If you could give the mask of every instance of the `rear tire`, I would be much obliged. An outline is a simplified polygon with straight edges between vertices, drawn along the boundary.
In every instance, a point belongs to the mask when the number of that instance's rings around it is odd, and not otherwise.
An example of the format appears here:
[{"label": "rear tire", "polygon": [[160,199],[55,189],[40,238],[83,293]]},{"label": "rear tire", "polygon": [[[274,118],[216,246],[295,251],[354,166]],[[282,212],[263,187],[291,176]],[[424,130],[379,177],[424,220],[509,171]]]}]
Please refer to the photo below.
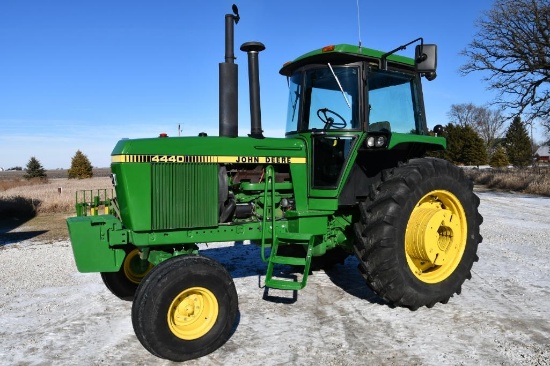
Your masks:
[{"label": "rear tire", "polygon": [[483,220],[478,212],[479,200],[472,190],[473,186],[460,169],[444,160],[427,158],[412,160],[398,167],[384,171],[381,176],[381,181],[374,186],[368,198],[360,204],[361,221],[354,225],[356,236],[355,250],[360,262],[359,269],[370,288],[390,304],[407,307],[414,310],[422,306],[431,307],[438,302],[446,303],[455,293],[460,294],[463,282],[471,277],[471,267],[478,259],[477,248],[482,239],[478,229]]},{"label": "rear tire", "polygon": [[214,351],[220,347],[229,339],[238,312],[238,299],[233,280],[224,267],[216,261],[205,257],[186,255],[171,258],[154,267],[138,287],[132,309],[132,322],[136,336],[148,351],[159,357],[178,362],[201,357]]},{"label": "rear tire", "polygon": [[126,256],[122,265],[118,272],[101,272],[101,277],[105,285],[114,295],[123,300],[128,301],[132,301],[137,288],[142,279],[149,272],[153,265],[143,261],[139,257],[140,250],[136,248],[129,248],[127,252]]}]

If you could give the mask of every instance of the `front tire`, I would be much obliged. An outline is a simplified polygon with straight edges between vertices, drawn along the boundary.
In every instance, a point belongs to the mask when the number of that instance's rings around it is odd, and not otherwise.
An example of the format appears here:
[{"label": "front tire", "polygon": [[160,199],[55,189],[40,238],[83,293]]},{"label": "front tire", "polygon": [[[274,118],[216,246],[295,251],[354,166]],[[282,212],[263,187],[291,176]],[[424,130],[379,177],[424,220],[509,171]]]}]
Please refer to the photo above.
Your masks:
[{"label": "front tire", "polygon": [[128,249],[126,256],[120,269],[118,272],[101,272],[101,277],[105,285],[114,295],[123,300],[128,301],[132,301],[137,288],[140,282],[151,269],[153,265],[140,259],[140,251],[136,248]]},{"label": "front tire", "polygon": [[238,299],[233,280],[224,267],[215,261],[206,257],[185,255],[171,258],[154,267],[138,287],[132,309],[132,322],[136,336],[148,351],[159,357],[178,362],[201,357],[214,351],[220,347],[228,340],[235,322],[238,308]]},{"label": "front tire", "polygon": [[463,282],[471,277],[471,267],[478,259],[477,248],[482,239],[478,229],[483,220],[478,212],[479,200],[472,190],[473,186],[460,169],[444,160],[426,158],[412,160],[398,167],[383,172],[379,183],[374,186],[368,198],[360,204],[361,221],[354,225],[356,240],[355,249],[360,262],[359,269],[370,288],[390,304],[407,307],[414,310],[422,306],[431,307],[438,302],[446,303],[455,293],[460,294]]}]

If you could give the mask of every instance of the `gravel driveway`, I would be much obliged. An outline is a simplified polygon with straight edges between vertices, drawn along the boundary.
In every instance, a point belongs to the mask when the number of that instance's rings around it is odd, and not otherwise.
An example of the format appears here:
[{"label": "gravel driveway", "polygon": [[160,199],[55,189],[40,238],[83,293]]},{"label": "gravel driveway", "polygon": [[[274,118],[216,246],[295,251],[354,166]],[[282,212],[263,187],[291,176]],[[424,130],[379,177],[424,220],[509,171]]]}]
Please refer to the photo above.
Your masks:
[{"label": "gravel driveway", "polygon": [[[483,242],[478,251],[480,261],[474,265],[471,281],[466,281],[461,295],[453,297],[447,305],[439,304],[432,309],[422,308],[415,312],[400,308],[390,308],[368,289],[356,269],[357,261],[353,258],[327,272],[317,272],[309,278],[308,286],[296,294],[262,288],[265,269],[256,246],[230,243],[211,245],[201,253],[221,261],[233,275],[239,296],[240,316],[235,332],[225,346],[202,359],[188,362],[192,365],[273,365],[289,363],[295,365],[363,365],[367,364],[468,365],[550,365],[550,199],[509,193],[479,192],[484,223],[482,227]],[[64,241],[48,244],[31,241],[0,244],[0,364],[5,365],[168,365],[173,363],[151,356],[134,336],[130,318],[131,304],[117,299],[105,289],[98,274],[80,274],[75,267],[69,242]]]}]

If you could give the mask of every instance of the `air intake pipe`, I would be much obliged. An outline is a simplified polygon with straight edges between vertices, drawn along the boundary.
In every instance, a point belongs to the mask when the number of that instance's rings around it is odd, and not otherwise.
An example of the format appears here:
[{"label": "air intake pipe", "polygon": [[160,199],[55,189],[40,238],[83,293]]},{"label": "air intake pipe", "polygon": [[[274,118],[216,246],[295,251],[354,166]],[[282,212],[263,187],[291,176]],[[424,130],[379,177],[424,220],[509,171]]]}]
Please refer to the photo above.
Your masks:
[{"label": "air intake pipe", "polygon": [[230,137],[238,137],[238,65],[234,63],[235,58],[234,53],[234,24],[237,24],[240,19],[237,6],[233,4],[232,9],[234,14],[225,14],[225,62],[219,64],[219,136]]},{"label": "air intake pipe", "polygon": [[264,138],[261,123],[260,93],[259,74],[259,69],[258,54],[266,48],[261,42],[248,42],[241,45],[240,50],[248,53],[249,88],[250,100],[251,126],[251,132],[248,136],[255,138]]}]

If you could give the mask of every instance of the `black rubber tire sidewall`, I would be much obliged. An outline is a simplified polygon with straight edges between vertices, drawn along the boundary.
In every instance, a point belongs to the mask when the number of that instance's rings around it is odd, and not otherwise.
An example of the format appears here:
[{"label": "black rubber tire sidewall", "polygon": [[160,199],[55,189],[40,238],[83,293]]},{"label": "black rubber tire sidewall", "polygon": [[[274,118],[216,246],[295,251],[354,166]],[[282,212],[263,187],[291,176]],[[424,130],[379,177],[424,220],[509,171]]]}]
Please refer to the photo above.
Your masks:
[{"label": "black rubber tire sidewall", "polygon": [[[118,272],[101,272],[101,277],[105,285],[110,291],[112,293],[119,298],[126,301],[132,301],[139,284],[137,284],[129,280],[126,275],[124,269],[124,262]],[[132,246],[125,249],[126,255],[124,261],[127,261],[128,255],[136,248]]]},{"label": "black rubber tire sidewall", "polygon": [[[211,259],[199,256],[179,256],[167,260],[154,267],[144,279],[138,287],[132,309],[132,323],[137,337],[145,348],[156,356],[178,362],[196,358],[209,354],[223,345],[230,336],[236,317],[238,306],[237,294],[232,278],[223,266]],[[192,287],[202,287],[211,291],[218,301],[219,312],[218,317],[212,329],[202,337],[194,340],[184,340],[177,337],[170,331],[167,321],[167,311],[174,298],[184,290]]]},{"label": "black rubber tire sidewall", "polygon": [[101,272],[101,277],[105,285],[110,292],[119,298],[126,301],[133,301],[135,293],[139,285],[130,281],[126,276],[122,267],[118,272]]}]

